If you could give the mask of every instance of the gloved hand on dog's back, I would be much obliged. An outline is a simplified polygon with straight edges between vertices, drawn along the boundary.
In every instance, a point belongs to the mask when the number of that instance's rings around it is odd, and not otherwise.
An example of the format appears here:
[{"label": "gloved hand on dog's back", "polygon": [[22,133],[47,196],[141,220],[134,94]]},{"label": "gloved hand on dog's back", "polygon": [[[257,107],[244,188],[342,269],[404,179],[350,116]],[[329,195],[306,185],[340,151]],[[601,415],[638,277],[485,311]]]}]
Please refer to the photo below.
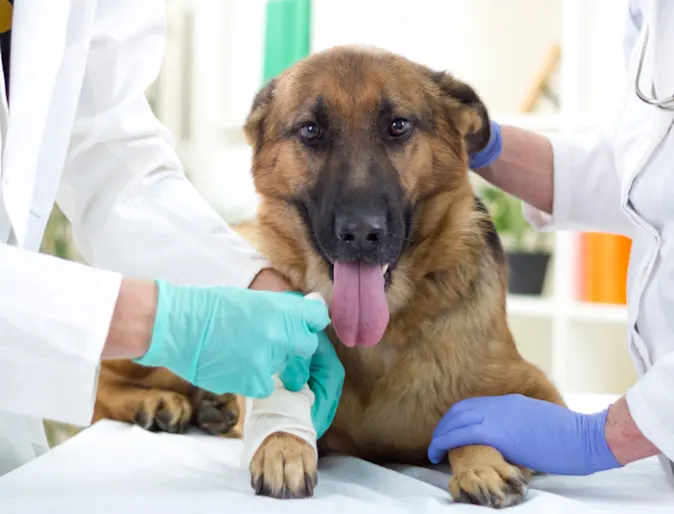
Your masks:
[{"label": "gloved hand on dog's back", "polygon": [[[327,307],[321,302],[286,293],[231,287],[179,286],[158,280],[158,298],[152,337],[148,351],[135,361],[141,365],[164,367],[193,385],[216,394],[232,393],[253,398],[262,398],[271,395],[274,389],[273,375],[281,373],[294,358],[311,360],[319,347],[320,335],[330,322]],[[294,376],[290,376],[295,386],[297,382]]]}]

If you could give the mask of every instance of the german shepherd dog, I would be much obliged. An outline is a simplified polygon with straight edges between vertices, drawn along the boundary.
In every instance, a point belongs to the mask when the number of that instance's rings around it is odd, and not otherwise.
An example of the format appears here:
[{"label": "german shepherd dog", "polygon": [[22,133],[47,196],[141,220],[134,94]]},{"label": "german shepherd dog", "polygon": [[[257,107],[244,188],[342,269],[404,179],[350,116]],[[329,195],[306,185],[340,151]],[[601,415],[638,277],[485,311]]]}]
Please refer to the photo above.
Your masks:
[{"label": "german shepherd dog", "polygon": [[[257,94],[244,129],[253,150],[253,180],[262,200],[250,241],[300,293],[319,292],[329,304],[332,323],[327,330],[347,375],[333,424],[317,444],[321,452],[337,452],[379,463],[428,464],[427,449],[436,425],[455,402],[474,396],[520,394],[564,405],[560,394],[543,373],[518,353],[506,317],[507,266],[501,244],[487,210],[471,188],[467,156],[485,146],[491,136],[488,112],[475,90],[448,73],[436,71],[379,48],[336,47],[303,59],[266,84]],[[242,401],[233,395],[216,397],[192,388],[163,369],[148,369],[125,361],[105,363],[101,376],[96,416],[137,423],[148,429],[180,432],[190,423],[214,434],[241,435]],[[521,503],[533,471],[509,464],[495,448],[471,445],[449,451],[448,459],[453,473],[448,489],[454,501],[500,508]],[[316,484],[317,455],[306,442],[282,431],[265,438],[250,466],[252,484],[258,494],[293,498],[311,496]]]}]

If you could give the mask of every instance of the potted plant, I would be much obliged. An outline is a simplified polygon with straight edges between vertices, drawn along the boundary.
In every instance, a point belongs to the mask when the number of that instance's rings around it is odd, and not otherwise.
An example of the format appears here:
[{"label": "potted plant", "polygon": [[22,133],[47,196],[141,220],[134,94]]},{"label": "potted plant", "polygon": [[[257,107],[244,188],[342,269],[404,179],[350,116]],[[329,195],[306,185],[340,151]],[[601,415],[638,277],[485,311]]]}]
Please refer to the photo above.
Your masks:
[{"label": "potted plant", "polygon": [[511,294],[534,295],[541,295],[551,255],[548,245],[548,235],[534,229],[524,217],[522,213],[522,201],[492,186],[481,187],[481,195],[489,211],[506,253],[509,269],[509,280],[508,289]]}]

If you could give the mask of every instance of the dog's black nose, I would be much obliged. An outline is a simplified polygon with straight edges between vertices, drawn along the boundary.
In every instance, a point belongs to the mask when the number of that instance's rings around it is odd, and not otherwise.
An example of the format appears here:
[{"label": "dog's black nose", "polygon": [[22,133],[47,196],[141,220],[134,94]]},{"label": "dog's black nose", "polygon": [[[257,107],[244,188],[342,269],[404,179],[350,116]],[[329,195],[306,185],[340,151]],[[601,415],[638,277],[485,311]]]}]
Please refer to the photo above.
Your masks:
[{"label": "dog's black nose", "polygon": [[387,224],[386,217],[381,215],[346,214],[337,216],[335,224],[336,235],[340,243],[356,248],[364,249],[368,248],[377,247],[384,243],[387,233]]}]

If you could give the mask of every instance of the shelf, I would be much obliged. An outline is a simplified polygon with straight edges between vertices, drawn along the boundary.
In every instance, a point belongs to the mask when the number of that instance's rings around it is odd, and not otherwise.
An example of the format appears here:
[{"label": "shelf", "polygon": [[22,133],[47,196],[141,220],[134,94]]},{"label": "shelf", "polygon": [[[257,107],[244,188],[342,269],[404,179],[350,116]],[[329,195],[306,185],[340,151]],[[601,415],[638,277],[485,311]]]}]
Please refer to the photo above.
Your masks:
[{"label": "shelf", "polygon": [[603,304],[587,302],[574,302],[569,309],[569,317],[575,320],[589,321],[593,321],[605,323],[626,324],[628,320],[627,306],[623,305]]},{"label": "shelf", "polygon": [[507,313],[511,316],[535,318],[542,318],[565,317],[572,320],[616,324],[626,324],[628,319],[627,309],[625,305],[602,304],[587,302],[581,302],[563,303],[550,298],[531,297],[516,295],[509,295],[507,299]]},{"label": "shelf", "polygon": [[513,315],[521,317],[542,318],[552,318],[555,312],[556,302],[551,299],[536,297],[531,297],[515,295],[508,295],[507,300],[507,311],[508,315]]}]

